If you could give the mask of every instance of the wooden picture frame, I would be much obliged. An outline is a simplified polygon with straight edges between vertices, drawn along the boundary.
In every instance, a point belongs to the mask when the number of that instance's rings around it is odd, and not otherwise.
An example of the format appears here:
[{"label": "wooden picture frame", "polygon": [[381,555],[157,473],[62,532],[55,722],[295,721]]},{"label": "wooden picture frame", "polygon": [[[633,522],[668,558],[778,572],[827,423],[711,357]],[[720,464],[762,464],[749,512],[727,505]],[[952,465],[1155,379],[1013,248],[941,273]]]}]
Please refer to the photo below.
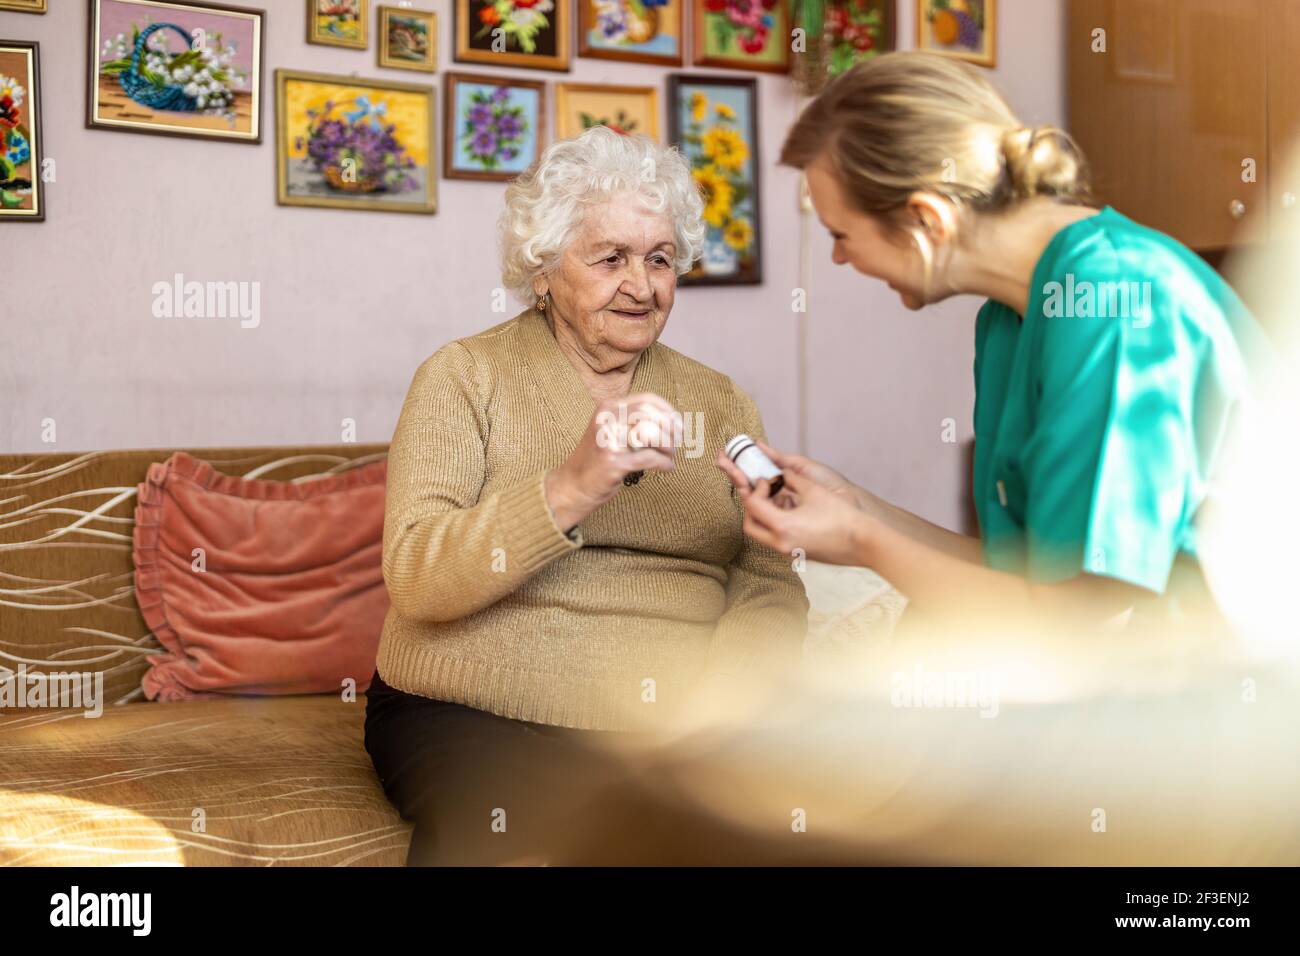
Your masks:
[{"label": "wooden picture frame", "polygon": [[[695,0],[692,29],[693,65],[785,74],[790,72],[792,62],[790,46],[790,32],[793,24],[790,0],[778,0],[771,13],[772,25],[762,32],[757,27],[736,25],[722,12],[709,11],[701,0]],[[747,53],[737,48],[745,41],[756,41],[761,37],[765,38],[762,54]],[[728,37],[725,45],[718,39],[723,33]],[[731,49],[719,49],[724,46]]]},{"label": "wooden picture frame", "polygon": [[[996,68],[996,42],[997,0],[916,0],[915,13],[915,49],[948,56],[988,68]],[[966,34],[976,30],[979,41],[977,47],[966,43]]]},{"label": "wooden picture frame", "polygon": [[[435,89],[429,85],[282,69],[275,70],[277,203],[288,206],[310,206],[356,210],[434,214],[437,208],[437,138]],[[316,121],[336,123],[331,132],[347,134],[362,123],[394,127],[391,133],[400,151],[387,150],[374,158],[374,173],[352,157],[365,150],[374,137],[359,138],[356,149],[311,125]],[[414,132],[402,129],[402,124],[415,126]],[[401,177],[417,180],[409,187]],[[410,158],[412,167],[401,162]]]},{"label": "wooden picture frame", "polygon": [[[86,128],[260,144],[263,113],[265,11],[206,0],[89,0]],[[172,60],[189,54],[219,37],[223,45],[216,55],[219,73],[203,83],[203,92],[191,92],[191,84],[213,65],[190,64],[191,79],[160,84],[151,79],[161,75],[148,69],[149,55],[142,58],[143,72],[134,67],[135,46],[151,56],[165,46]],[[224,100],[209,100],[218,77],[222,77]],[[129,25],[134,37],[130,44],[114,39]],[[170,51],[181,37],[189,47],[178,54]]]},{"label": "wooden picture frame", "polygon": [[[669,142],[680,149],[706,199],[704,214],[707,229],[704,255],[678,282],[679,286],[732,285],[762,284],[763,279],[762,258],[761,173],[758,91],[757,78],[675,73],[667,77]],[[705,136],[716,137],[715,144],[730,150],[731,157],[704,157],[701,139]],[[715,176],[727,179],[726,189],[709,187]],[[715,115],[716,133],[704,128],[704,121]],[[738,134],[745,147],[743,155],[736,148],[733,133]],[[695,100],[696,92],[704,95],[703,103]],[[743,247],[739,243],[748,231],[748,240]]]},{"label": "wooden picture frame", "polygon": [[0,88],[0,222],[41,222],[45,220],[45,196],[42,177],[42,161],[45,155],[41,89],[39,42],[23,40],[0,40],[0,76],[12,81]]},{"label": "wooden picture frame", "polygon": [[[380,67],[431,73],[436,71],[438,35],[437,14],[431,11],[380,5],[378,9],[378,63]],[[399,25],[405,25],[411,37],[404,49],[398,49],[393,42],[394,28]],[[418,43],[423,43],[423,51],[418,50]],[[413,58],[412,53],[421,53],[418,57]]]},{"label": "wooden picture frame", "polygon": [[[530,34],[510,20],[509,28],[500,26],[514,9],[512,0],[451,0],[454,4],[454,60],[458,62],[565,72],[570,71],[570,38],[573,31],[573,0],[554,0],[551,11],[535,13],[547,26]],[[507,30],[496,38],[506,46],[499,52],[491,49],[493,29]],[[528,53],[522,46],[524,35],[536,48]]]},{"label": "wooden picture frame", "polygon": [[[306,42],[314,44],[364,50],[368,48],[369,30],[369,0],[306,0]],[[350,23],[351,19],[340,21],[338,14],[320,12],[322,4],[337,6],[344,3],[355,5],[356,13],[354,26],[341,27],[340,23]]]},{"label": "wooden picture frame", "polygon": [[[658,88],[651,86],[621,85],[584,83],[556,83],[555,135],[557,140],[578,135],[591,125],[605,125],[618,131],[646,135],[658,142],[660,136]],[[641,100],[630,115],[626,110],[635,97]],[[587,106],[598,112],[589,114],[582,106]],[[589,115],[595,122],[587,123],[583,114]],[[610,110],[619,110],[611,115]]]},{"label": "wooden picture frame", "polygon": [[[546,86],[544,82],[506,77],[453,72],[444,73],[443,148],[443,178],[502,182],[509,181],[531,165],[540,155],[546,144]],[[473,96],[488,87],[524,93],[520,102],[512,103],[507,99],[497,104],[481,104],[490,108],[495,115],[498,134],[502,109],[531,112],[531,131],[526,123],[519,135],[512,137],[507,149],[520,145],[519,154],[502,160],[496,147],[500,140],[497,136],[490,155],[486,151],[472,152],[472,142],[467,142],[474,132],[465,107],[472,107]],[[502,168],[492,168],[499,161]]]},{"label": "wooden picture frame", "polygon": [[684,62],[686,39],[685,11],[694,0],[663,0],[658,7],[640,3],[630,8],[627,0],[578,0],[578,56],[583,57],[681,67]]},{"label": "wooden picture frame", "polygon": [[47,12],[47,0],[0,0],[0,11],[24,12],[38,14],[43,14]]}]

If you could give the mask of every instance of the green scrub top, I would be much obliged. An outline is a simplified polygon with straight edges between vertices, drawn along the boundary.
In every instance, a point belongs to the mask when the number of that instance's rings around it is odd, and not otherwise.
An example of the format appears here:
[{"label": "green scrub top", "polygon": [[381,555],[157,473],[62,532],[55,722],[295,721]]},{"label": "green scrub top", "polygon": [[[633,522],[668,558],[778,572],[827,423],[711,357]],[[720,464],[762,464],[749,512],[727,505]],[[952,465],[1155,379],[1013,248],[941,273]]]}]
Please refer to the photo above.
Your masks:
[{"label": "green scrub top", "polygon": [[1259,328],[1230,287],[1198,256],[1169,237],[1138,224],[1108,206],[1095,215],[1070,224],[1053,237],[1034,268],[1024,320],[1011,308],[991,299],[981,308],[976,322],[974,491],[986,565],[1045,583],[1064,581],[1083,573],[1116,578],[1163,595],[1175,562],[1197,559],[1196,513],[1205,497],[1226,430],[1247,386],[1246,362],[1238,338]]}]

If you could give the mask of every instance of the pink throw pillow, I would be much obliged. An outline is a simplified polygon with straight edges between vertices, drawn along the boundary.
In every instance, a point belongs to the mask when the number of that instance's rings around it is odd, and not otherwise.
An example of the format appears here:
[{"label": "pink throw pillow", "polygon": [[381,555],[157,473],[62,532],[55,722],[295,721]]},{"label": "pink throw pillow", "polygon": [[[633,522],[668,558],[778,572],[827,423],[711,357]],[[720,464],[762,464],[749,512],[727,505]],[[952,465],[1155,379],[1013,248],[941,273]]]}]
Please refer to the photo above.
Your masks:
[{"label": "pink throw pillow", "polygon": [[[138,490],[133,551],[137,600],[145,620],[166,650],[151,656],[142,684],[146,698],[167,701],[225,696],[339,692],[344,678],[355,678],[358,692],[368,688],[389,600],[382,577],[382,545],[387,461],[378,461],[335,475],[295,483],[228,476],[180,451],[163,463],[153,463]],[[205,570],[194,569],[201,548]]]}]

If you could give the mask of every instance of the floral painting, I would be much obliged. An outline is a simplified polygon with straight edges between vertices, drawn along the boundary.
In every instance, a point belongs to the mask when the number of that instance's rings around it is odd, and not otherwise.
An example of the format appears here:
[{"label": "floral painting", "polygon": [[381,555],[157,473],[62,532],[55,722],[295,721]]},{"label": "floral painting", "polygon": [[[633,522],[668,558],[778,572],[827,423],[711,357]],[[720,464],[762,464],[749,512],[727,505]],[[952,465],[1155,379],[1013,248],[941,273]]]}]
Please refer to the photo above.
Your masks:
[{"label": "floral painting", "polygon": [[683,0],[580,0],[579,51],[580,56],[670,65],[682,65],[684,44],[681,15]]},{"label": "floral painting", "polygon": [[88,125],[125,131],[172,134],[253,142],[260,141],[263,14],[242,8],[144,0],[92,0],[88,111]]},{"label": "floral painting", "polygon": [[695,35],[695,64],[784,73],[790,69],[791,24],[788,0],[696,0]]},{"label": "floral painting", "polygon": [[456,22],[455,57],[457,61],[564,71],[569,69],[569,35],[572,30],[573,0],[455,0]]},{"label": "floral painting", "polygon": [[430,213],[435,211],[433,88],[429,86],[282,70],[276,71],[277,95],[278,198],[282,204],[327,206],[341,208]]},{"label": "floral painting", "polygon": [[825,32],[827,47],[827,68],[830,76],[838,76],[857,63],[881,53],[893,50],[895,45],[893,8],[895,0],[830,0],[825,7]]},{"label": "floral painting", "polygon": [[658,91],[655,87],[619,86],[604,84],[558,84],[556,92],[556,136],[561,139],[578,135],[586,129],[600,125],[606,126],[621,134],[641,134],[657,140],[659,135],[658,112]]},{"label": "floral painting", "polygon": [[368,0],[307,0],[307,39],[310,43],[363,49],[368,46]]},{"label": "floral painting", "polygon": [[437,42],[436,15],[431,12],[382,5],[379,9],[379,66],[428,72],[435,72]]},{"label": "floral painting", "polygon": [[445,75],[444,175],[448,178],[508,181],[535,161],[543,145],[544,101],[544,83],[455,73]]},{"label": "floral painting", "polygon": [[40,162],[41,136],[38,98],[39,66],[38,45],[28,42],[0,41],[0,221],[42,221],[44,217]]},{"label": "floral painting", "polygon": [[734,80],[676,74],[669,78],[671,137],[687,159],[705,202],[703,216],[707,229],[703,258],[679,281],[683,284],[751,284],[761,282],[758,133],[757,126],[757,85],[754,79]]},{"label": "floral painting", "polygon": [[917,0],[917,48],[952,56],[981,65],[991,67],[996,65],[995,34],[995,14],[996,0]]}]

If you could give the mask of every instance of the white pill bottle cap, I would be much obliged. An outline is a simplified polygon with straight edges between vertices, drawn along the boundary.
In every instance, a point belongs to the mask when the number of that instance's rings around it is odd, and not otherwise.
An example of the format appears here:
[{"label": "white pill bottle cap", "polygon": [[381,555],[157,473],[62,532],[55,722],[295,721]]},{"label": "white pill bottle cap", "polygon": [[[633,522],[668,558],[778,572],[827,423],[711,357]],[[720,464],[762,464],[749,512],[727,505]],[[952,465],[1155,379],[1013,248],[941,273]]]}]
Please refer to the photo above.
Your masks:
[{"label": "white pill bottle cap", "polygon": [[724,453],[746,476],[752,485],[763,479],[768,479],[771,483],[771,494],[779,491],[783,484],[783,476],[781,471],[762,450],[750,436],[741,433],[728,441],[724,447]]}]

